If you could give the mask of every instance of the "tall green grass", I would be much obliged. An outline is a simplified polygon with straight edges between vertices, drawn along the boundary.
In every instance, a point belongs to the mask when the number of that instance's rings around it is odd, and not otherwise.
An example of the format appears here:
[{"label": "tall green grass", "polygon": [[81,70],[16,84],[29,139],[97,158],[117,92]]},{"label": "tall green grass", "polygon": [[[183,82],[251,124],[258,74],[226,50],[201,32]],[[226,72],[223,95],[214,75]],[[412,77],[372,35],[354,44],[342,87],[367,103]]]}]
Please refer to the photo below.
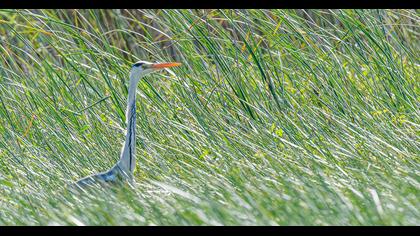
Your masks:
[{"label": "tall green grass", "polygon": [[[0,10],[0,225],[303,225],[420,225],[419,125],[419,13],[415,10],[146,10]],[[91,173],[107,170],[116,162],[124,137],[128,72],[132,63],[138,60],[183,62],[183,66],[170,71],[145,77],[138,86],[137,155],[136,185],[115,189],[93,189],[88,193],[76,195],[66,191],[66,185]]]}]

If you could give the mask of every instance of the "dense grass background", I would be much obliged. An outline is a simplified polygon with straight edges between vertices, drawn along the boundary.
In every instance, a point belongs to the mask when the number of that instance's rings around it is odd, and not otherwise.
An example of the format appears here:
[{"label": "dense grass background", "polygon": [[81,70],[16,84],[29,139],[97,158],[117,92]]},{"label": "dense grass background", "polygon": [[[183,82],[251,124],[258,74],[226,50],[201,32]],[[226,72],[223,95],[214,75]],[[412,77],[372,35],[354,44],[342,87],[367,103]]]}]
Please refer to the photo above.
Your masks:
[{"label": "dense grass background", "polygon": [[[38,10],[0,10],[0,224],[5,225],[104,225],[373,225],[420,225],[419,125],[419,12],[414,10],[325,10],[303,11],[275,10]],[[138,86],[137,155],[136,185],[115,189],[92,189],[92,193],[74,195],[66,191],[66,185],[81,177],[110,168],[117,160],[124,137],[128,71],[135,60],[164,61],[179,61],[184,65],[169,72],[147,76]]]}]

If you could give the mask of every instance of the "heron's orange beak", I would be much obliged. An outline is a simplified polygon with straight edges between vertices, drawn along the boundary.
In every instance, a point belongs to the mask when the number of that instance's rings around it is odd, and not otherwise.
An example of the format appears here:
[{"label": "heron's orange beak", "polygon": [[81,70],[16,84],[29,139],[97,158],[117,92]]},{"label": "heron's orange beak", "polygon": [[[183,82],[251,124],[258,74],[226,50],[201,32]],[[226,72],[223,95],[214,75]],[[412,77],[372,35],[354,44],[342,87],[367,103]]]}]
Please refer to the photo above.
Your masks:
[{"label": "heron's orange beak", "polygon": [[181,65],[181,63],[175,62],[170,62],[168,63],[155,63],[150,66],[150,68],[155,69],[160,69],[179,66]]}]

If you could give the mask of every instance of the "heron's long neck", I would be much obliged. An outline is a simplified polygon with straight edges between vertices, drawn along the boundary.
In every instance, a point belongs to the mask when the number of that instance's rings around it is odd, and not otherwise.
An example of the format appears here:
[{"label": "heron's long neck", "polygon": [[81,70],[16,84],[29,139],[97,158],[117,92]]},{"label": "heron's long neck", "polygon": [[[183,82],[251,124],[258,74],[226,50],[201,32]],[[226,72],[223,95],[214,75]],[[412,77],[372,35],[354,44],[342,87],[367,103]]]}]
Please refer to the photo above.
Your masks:
[{"label": "heron's long neck", "polygon": [[128,99],[126,115],[126,124],[127,126],[125,143],[121,151],[120,159],[117,165],[131,178],[135,167],[135,141],[136,111],[136,94],[137,80],[130,78],[130,81],[128,93]]}]

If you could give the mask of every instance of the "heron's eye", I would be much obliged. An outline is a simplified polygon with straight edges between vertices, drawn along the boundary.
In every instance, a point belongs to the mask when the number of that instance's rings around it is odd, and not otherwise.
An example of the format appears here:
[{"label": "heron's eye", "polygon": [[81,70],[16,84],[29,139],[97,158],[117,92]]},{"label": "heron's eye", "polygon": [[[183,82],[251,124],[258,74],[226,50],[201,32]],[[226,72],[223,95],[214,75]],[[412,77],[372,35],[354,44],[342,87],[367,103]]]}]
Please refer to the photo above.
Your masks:
[{"label": "heron's eye", "polygon": [[139,63],[136,63],[132,66],[135,67],[139,67],[143,65],[145,63],[141,62],[137,62]]}]

